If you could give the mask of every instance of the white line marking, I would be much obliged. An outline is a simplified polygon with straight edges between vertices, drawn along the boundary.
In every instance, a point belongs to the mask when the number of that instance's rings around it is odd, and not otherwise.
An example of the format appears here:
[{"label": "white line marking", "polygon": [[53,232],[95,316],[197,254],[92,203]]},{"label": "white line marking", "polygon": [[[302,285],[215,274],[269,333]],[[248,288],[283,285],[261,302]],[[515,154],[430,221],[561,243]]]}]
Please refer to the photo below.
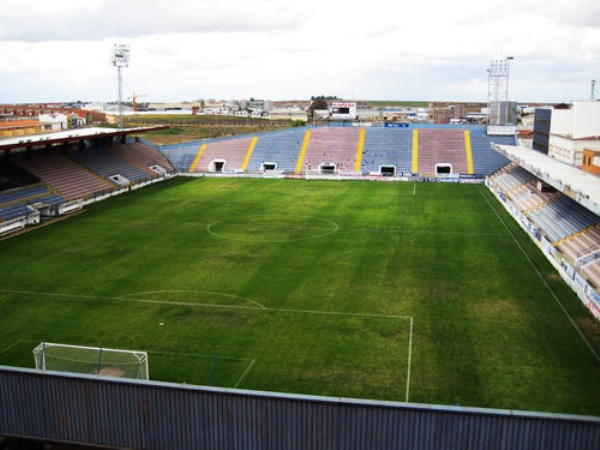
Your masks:
[{"label": "white line marking", "polygon": [[290,313],[314,314],[327,315],[352,316],[371,318],[398,319],[408,320],[413,318],[409,316],[378,314],[368,313],[346,312],[327,311],[311,310],[290,309],[274,308],[266,308],[266,312],[267,311]]},{"label": "white line marking", "polygon": [[[182,353],[178,352],[153,351],[152,351],[148,351],[149,354],[155,354],[176,356],[180,356],[191,357],[189,356],[204,358],[208,358],[212,359],[213,355],[211,354]],[[232,357],[222,356],[215,355],[215,359],[235,361],[250,362],[254,361],[253,359],[247,358]]]},{"label": "white line marking", "polygon": [[[258,306],[252,306],[230,305],[172,301],[132,298],[128,298],[134,295],[140,295],[135,293],[116,297],[83,295],[26,291],[0,289],[0,293],[22,294],[23,295],[56,297],[106,300],[129,301],[145,303],[162,304],[167,305],[171,304],[181,306],[192,306],[233,309],[252,310],[261,310],[269,312],[301,313],[306,314],[336,315],[343,316],[355,316],[371,318],[380,318],[399,319],[410,320],[411,316],[392,315],[367,313],[327,311],[294,309],[274,308],[265,307],[257,302],[234,295],[209,292],[207,293],[236,298],[256,304]],[[201,291],[189,291],[193,292],[204,293]],[[158,293],[162,291],[154,291]]]},{"label": "white line marking", "polygon": [[216,189],[228,188],[231,186],[228,186],[234,183],[236,183],[240,180],[233,178],[235,179],[232,179],[228,182],[220,184],[221,185],[212,186],[211,189],[218,190]]},{"label": "white line marking", "polygon": [[556,294],[549,285],[543,276],[519,242],[516,237],[508,227],[506,223],[500,216],[489,200],[485,196],[478,186],[479,191],[490,207],[507,230],[518,247],[536,273],[546,288],[557,303],[591,352],[599,363],[600,361],[600,357],[591,345],[563,305]]},{"label": "white line marking", "polygon": [[[199,307],[240,309],[280,313],[313,314],[339,316],[347,316],[384,319],[406,320],[410,320],[410,330],[408,347],[409,353],[408,357],[407,370],[406,400],[408,403],[410,385],[412,358],[413,336],[413,326],[414,320],[412,316],[407,316],[384,314],[307,310],[278,308],[268,308],[254,301],[237,296],[228,294],[222,294],[211,292],[205,292],[211,294],[222,295],[228,297],[236,298],[256,304],[257,306],[226,305],[183,302],[130,298],[134,295],[167,292],[183,292],[202,293],[202,291],[187,291],[183,290],[167,291],[153,291],[135,294],[128,294],[123,296],[109,297],[69,294],[23,291],[0,289],[0,293],[14,293],[26,295],[71,298],[79,299],[77,298],[107,300],[130,301],[145,303]],[[249,365],[237,383],[234,388],[238,387],[257,360],[253,359],[218,357],[221,359],[226,359],[244,361],[251,361]],[[208,356],[206,355],[200,355],[154,351],[149,353],[178,355],[185,356]],[[7,350],[12,347],[9,347],[0,353]],[[18,344],[19,341],[12,346]]]},{"label": "white line marking", "polygon": [[238,387],[246,376],[247,374],[253,366],[255,362],[255,360],[251,360],[250,364],[249,365],[244,372],[238,381],[235,385],[234,388],[238,388]]},{"label": "white line marking", "polygon": [[[221,293],[208,291],[188,290],[159,290],[157,291],[149,291],[137,293],[129,294],[123,296],[115,297],[117,299],[139,295],[158,294],[172,293],[201,294],[208,294],[237,299],[254,304],[261,309],[267,309],[266,307],[255,301],[242,297],[230,294]],[[166,302],[169,303],[180,304],[185,305],[190,304],[195,305],[199,303],[184,302],[186,303]],[[152,300],[142,299],[133,299],[136,300],[152,302]]]},{"label": "white line marking", "polygon": [[410,384],[411,375],[412,357],[413,335],[414,326],[414,322],[411,316],[410,321],[409,347],[408,361],[407,376],[406,391],[405,402],[409,402]]},{"label": "white line marking", "polygon": [[28,342],[35,343],[38,341],[24,340],[19,340],[17,341],[5,348],[1,350],[0,349],[0,353],[3,353],[20,344],[21,343]]},{"label": "white line marking", "polygon": [[[282,227],[267,226],[266,224],[259,225],[249,224],[238,224],[237,227],[243,229],[257,229],[255,228],[264,229],[291,230],[324,230],[325,232],[311,236],[295,238],[282,239],[278,240],[272,239],[254,239],[250,237],[248,238],[234,238],[222,235],[212,231],[210,227],[223,223],[227,224],[227,220],[222,220],[214,222],[208,225],[206,229],[209,233],[215,236],[226,240],[246,242],[260,242],[277,243],[282,242],[307,240],[319,238],[331,235],[339,230],[339,225],[331,220],[315,218],[311,220],[316,220],[332,224],[335,228],[311,227],[300,227],[296,226]],[[271,219],[275,218],[278,216],[264,216],[267,223]],[[250,217],[263,217],[261,216],[247,216]]]}]

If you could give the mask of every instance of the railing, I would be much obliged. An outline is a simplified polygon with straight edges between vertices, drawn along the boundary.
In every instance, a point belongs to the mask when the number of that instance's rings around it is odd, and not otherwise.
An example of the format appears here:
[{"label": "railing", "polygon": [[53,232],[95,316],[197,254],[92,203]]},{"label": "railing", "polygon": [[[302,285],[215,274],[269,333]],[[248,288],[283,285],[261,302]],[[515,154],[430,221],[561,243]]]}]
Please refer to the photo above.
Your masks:
[{"label": "railing", "polygon": [[577,259],[580,259],[580,257],[586,254],[593,252],[597,250],[600,250],[600,243],[599,243],[582,250],[578,252],[577,253],[576,255]]}]

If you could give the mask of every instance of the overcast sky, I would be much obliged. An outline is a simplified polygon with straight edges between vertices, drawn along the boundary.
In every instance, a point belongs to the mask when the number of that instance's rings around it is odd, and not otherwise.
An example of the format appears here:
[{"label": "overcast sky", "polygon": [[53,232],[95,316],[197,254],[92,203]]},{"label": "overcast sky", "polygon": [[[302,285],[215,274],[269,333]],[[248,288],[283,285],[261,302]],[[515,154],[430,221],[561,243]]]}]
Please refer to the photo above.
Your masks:
[{"label": "overcast sky", "polygon": [[0,103],[48,102],[76,100],[89,101],[114,101],[118,97],[116,69],[109,62],[114,43],[131,45],[130,66],[123,70],[124,98],[135,93],[148,95],[138,101],[181,101],[202,98],[230,99],[257,98],[276,100],[307,99],[314,95],[332,95],[348,99],[470,101],[487,101],[487,69],[492,59],[514,56],[511,66],[509,100],[521,102],[555,102],[591,99],[591,79],[600,79],[600,0],[587,0],[257,0],[0,0]]}]

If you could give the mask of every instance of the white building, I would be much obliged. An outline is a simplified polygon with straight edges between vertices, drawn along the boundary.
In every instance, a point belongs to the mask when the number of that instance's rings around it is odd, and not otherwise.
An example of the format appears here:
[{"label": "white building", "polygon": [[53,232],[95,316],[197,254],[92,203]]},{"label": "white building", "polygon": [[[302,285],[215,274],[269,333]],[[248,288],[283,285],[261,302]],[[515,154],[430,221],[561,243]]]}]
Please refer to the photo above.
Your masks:
[{"label": "white building", "polygon": [[283,107],[281,108],[275,108],[269,113],[272,120],[296,120],[307,121],[307,113],[305,109],[298,107]]},{"label": "white building", "polygon": [[552,114],[548,150],[548,155],[558,160],[577,167],[581,167],[583,160],[583,149],[600,150],[600,102],[583,101],[574,103],[571,109],[553,109]]},{"label": "white building", "polygon": [[56,131],[65,130],[69,128],[68,121],[68,117],[63,114],[41,114],[38,118],[39,121],[45,124],[49,124],[51,131]]},{"label": "white building", "polygon": [[204,113],[208,115],[229,115],[230,113],[230,109],[226,107],[211,107],[207,108],[204,108]]}]

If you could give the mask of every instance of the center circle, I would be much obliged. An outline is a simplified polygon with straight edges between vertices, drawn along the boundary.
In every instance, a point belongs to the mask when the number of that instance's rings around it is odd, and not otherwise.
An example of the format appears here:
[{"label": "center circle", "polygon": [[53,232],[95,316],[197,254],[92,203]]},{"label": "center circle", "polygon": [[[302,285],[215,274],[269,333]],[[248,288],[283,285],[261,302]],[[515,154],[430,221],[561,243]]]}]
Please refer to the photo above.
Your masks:
[{"label": "center circle", "polygon": [[258,216],[248,216],[223,220],[212,223],[207,227],[207,231],[213,235],[227,240],[257,242],[281,242],[313,239],[327,236],[338,231],[340,227],[334,222],[326,219],[271,215],[260,215]]}]

